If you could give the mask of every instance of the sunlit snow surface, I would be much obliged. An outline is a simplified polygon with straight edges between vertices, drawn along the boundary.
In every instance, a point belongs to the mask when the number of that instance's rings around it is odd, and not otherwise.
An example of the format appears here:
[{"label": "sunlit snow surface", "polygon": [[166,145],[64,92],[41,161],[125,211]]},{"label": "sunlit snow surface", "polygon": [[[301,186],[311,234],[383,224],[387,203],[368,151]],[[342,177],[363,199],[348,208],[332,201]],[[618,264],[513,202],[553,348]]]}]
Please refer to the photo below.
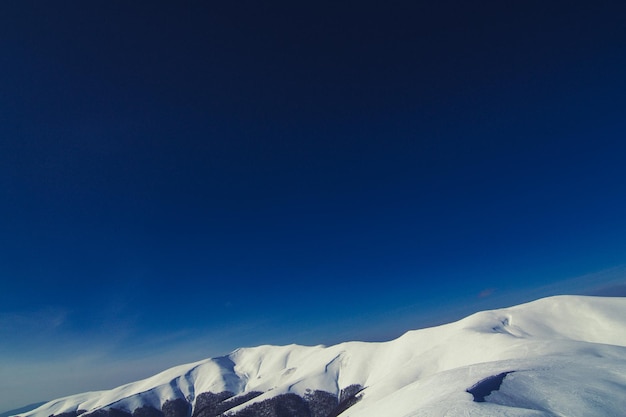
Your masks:
[{"label": "sunlit snow surface", "polygon": [[[559,296],[509,308],[478,313],[451,324],[409,332],[395,340],[382,343],[349,342],[333,346],[265,346],[239,349],[227,356],[175,367],[147,379],[106,391],[84,393],[52,401],[22,416],[45,417],[67,411],[84,410],[90,411],[112,407],[131,412],[144,404],[160,408],[165,401],[184,397],[192,403],[200,393],[229,391],[239,394],[255,391],[264,393],[228,412],[236,412],[256,402],[284,393],[303,395],[308,390],[322,390],[338,395],[341,389],[356,384],[363,386],[362,399],[340,415],[356,417],[463,416],[626,416],[626,298]],[[485,397],[483,402],[477,402],[468,390],[484,379],[506,373],[501,385]]]}]

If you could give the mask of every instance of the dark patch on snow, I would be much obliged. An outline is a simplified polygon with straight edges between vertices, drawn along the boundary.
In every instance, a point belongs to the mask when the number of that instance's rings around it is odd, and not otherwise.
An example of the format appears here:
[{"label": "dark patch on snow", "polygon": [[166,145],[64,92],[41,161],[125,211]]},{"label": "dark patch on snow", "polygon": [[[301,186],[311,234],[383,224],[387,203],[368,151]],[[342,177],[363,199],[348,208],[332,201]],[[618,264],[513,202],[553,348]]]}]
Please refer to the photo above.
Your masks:
[{"label": "dark patch on snow", "polygon": [[504,329],[509,325],[509,321],[508,318],[506,318],[500,320],[500,324],[497,326],[492,327],[492,331],[499,333],[509,333]]},{"label": "dark patch on snow", "polygon": [[515,371],[509,371],[494,375],[486,378],[480,381],[473,386],[467,389],[466,392],[472,394],[475,402],[485,402],[485,398],[494,391],[499,390],[502,383],[505,377],[509,374]]}]

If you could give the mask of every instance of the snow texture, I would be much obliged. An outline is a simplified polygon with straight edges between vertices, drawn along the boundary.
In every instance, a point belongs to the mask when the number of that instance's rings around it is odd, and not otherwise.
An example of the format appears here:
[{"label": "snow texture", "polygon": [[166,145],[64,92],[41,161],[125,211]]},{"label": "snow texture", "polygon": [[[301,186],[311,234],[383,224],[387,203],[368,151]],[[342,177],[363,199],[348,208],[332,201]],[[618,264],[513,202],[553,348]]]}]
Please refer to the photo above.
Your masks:
[{"label": "snow texture", "polygon": [[[477,313],[455,323],[409,332],[392,341],[379,343],[349,342],[331,346],[263,346],[239,349],[226,356],[175,367],[147,379],[106,391],[84,393],[55,400],[20,416],[25,417],[47,417],[64,413],[84,412],[85,416],[98,410],[113,410],[120,415],[142,415],[139,411],[152,410],[158,414],[165,404],[181,398],[191,405],[188,412],[183,408],[179,414],[198,415],[200,406],[210,399],[224,400],[226,415],[237,416],[266,415],[367,417],[456,416],[586,416],[625,416],[626,410],[626,298],[557,296],[514,307]],[[283,408],[270,409],[268,405],[281,403]],[[309,401],[317,397],[324,401],[314,405]],[[222,395],[200,397],[204,392]]]}]

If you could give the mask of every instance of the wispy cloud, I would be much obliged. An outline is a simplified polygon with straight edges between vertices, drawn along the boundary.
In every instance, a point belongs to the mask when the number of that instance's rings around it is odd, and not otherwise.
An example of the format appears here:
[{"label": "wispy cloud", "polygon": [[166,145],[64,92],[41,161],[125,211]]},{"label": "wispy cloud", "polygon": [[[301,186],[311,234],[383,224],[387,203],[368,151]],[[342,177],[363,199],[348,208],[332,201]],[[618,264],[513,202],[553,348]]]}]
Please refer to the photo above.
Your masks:
[{"label": "wispy cloud", "polygon": [[626,297],[626,283],[617,283],[615,284],[610,284],[591,289],[586,292],[587,295],[599,296],[620,297]]},{"label": "wispy cloud", "polygon": [[559,281],[543,286],[538,287],[528,291],[529,296],[536,298],[554,295],[568,294],[581,295],[610,295],[608,294],[598,294],[605,289],[612,288],[618,288],[626,286],[626,265],[621,265],[615,267]]},{"label": "wispy cloud", "polygon": [[8,312],[0,313],[0,331],[5,332],[10,331],[20,333],[26,331],[43,331],[51,329],[55,329],[61,326],[66,322],[68,313],[65,309],[50,307],[42,310],[18,312]]},{"label": "wispy cloud", "polygon": [[493,288],[488,288],[483,290],[478,294],[478,298],[486,298],[490,296],[494,293],[495,289]]}]

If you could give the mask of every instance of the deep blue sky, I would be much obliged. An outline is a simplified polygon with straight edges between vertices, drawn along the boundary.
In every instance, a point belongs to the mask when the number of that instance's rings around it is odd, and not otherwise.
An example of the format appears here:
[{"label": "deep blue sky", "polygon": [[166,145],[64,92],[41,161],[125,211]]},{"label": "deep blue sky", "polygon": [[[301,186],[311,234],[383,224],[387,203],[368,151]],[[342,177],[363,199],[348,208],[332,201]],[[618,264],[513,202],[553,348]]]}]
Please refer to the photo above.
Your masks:
[{"label": "deep blue sky", "polygon": [[395,337],[407,329],[453,320],[481,308],[491,308],[557,293],[607,293],[625,283],[626,243],[626,7],[623,2],[424,2],[231,2],[15,1],[0,3],[0,389],[8,394],[0,409],[85,390],[109,388],[175,364],[227,352],[239,346],[266,343],[334,343],[348,339],[379,340]]}]

